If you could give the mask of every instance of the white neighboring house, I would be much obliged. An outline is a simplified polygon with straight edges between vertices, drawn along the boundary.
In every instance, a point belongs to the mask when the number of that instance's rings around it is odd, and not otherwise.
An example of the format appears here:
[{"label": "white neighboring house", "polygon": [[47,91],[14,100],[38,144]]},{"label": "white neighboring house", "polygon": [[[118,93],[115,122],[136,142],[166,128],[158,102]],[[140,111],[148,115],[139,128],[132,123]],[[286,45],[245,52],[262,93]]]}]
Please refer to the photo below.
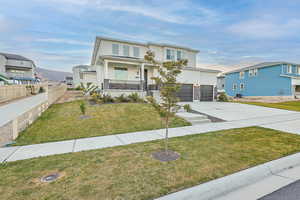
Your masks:
[{"label": "white neighboring house", "polygon": [[131,93],[136,92],[143,96],[147,94],[157,94],[158,91],[154,81],[150,78],[158,76],[158,67],[146,62],[143,57],[149,49],[155,53],[155,58],[158,62],[173,61],[184,59],[188,59],[188,66],[183,71],[178,79],[182,84],[181,90],[177,93],[181,101],[195,101],[200,100],[207,101],[214,100],[217,82],[217,74],[221,71],[197,68],[196,65],[197,62],[196,57],[199,51],[191,48],[181,46],[157,43],[141,43],[102,37],[96,37],[91,64],[96,69],[96,82],[103,92],[113,96],[117,96],[121,94],[127,95]]},{"label": "white neighboring house", "polygon": [[79,66],[74,66],[72,70],[73,70],[73,85],[75,88],[81,85],[82,82],[84,85],[91,84],[98,85],[97,83],[96,72],[95,68],[91,66],[87,65],[77,65]]},{"label": "white neighboring house", "polygon": [[4,53],[0,53],[0,77],[1,75],[7,78],[10,82],[17,83],[24,83],[24,84],[28,83],[32,83],[36,81],[36,76],[35,78],[36,71],[36,67],[33,61],[29,59],[19,55],[13,54]]}]

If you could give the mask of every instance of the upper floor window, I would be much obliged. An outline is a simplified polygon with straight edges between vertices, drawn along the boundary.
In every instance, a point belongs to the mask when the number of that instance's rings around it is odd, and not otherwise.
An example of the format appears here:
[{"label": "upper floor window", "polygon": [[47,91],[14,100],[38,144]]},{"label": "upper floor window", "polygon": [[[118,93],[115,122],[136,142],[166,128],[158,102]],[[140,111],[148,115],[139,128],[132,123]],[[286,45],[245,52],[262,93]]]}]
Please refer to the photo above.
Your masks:
[{"label": "upper floor window", "polygon": [[175,60],[174,50],[168,49],[166,51],[166,59],[169,60]]},{"label": "upper floor window", "polygon": [[112,44],[112,54],[115,55],[119,55],[119,44]]},{"label": "upper floor window", "polygon": [[292,73],[292,65],[287,65],[287,73]]},{"label": "upper floor window", "polygon": [[129,56],[129,46],[127,45],[123,45],[123,56]]},{"label": "upper floor window", "polygon": [[240,79],[244,79],[244,76],[245,74],[243,70],[241,73],[240,71],[239,77]]},{"label": "upper floor window", "polygon": [[300,75],[300,66],[298,66],[297,69],[297,74]]},{"label": "upper floor window", "polygon": [[182,52],[183,51],[177,51],[177,59],[178,61],[182,59],[183,59]]},{"label": "upper floor window", "polygon": [[140,51],[139,47],[133,47],[133,56],[135,57],[139,57],[140,55]]},{"label": "upper floor window", "polygon": [[237,88],[237,84],[233,84],[233,90],[236,90]]},{"label": "upper floor window", "polygon": [[249,77],[256,76],[258,75],[258,69],[250,69],[249,72]]},{"label": "upper floor window", "polygon": [[258,74],[258,69],[254,69],[253,72],[254,76],[257,76]]}]

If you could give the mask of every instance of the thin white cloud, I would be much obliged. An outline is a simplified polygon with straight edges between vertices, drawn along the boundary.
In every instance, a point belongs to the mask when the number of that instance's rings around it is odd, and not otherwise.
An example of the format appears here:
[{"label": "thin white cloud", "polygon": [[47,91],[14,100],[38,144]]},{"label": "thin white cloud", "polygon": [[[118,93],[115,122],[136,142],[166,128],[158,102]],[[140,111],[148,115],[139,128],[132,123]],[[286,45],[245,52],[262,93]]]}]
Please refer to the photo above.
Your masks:
[{"label": "thin white cloud", "polygon": [[188,0],[175,1],[169,0],[155,0],[150,2],[144,1],[120,0],[116,0],[112,1],[108,0],[50,0],[47,2],[58,4],[64,4],[64,6],[56,6],[57,9],[63,9],[64,12],[67,9],[72,10],[79,12],[83,9],[88,8],[96,9],[103,12],[112,11],[126,12],[133,15],[149,17],[157,20],[170,23],[181,24],[189,24],[194,25],[214,23],[220,19],[219,14],[214,10],[205,7],[198,4],[195,4]]},{"label": "thin white cloud", "polygon": [[93,45],[93,44],[89,42],[80,41],[76,40],[67,39],[59,38],[40,38],[35,40],[37,42],[54,43],[56,43],[72,45],[91,46]]},{"label": "thin white cloud", "polygon": [[298,19],[289,19],[282,21],[278,21],[275,19],[270,18],[268,19],[254,19],[246,21],[241,22],[230,26],[228,29],[231,32],[238,35],[256,39],[274,39],[291,36],[298,35],[300,30],[300,20]]}]

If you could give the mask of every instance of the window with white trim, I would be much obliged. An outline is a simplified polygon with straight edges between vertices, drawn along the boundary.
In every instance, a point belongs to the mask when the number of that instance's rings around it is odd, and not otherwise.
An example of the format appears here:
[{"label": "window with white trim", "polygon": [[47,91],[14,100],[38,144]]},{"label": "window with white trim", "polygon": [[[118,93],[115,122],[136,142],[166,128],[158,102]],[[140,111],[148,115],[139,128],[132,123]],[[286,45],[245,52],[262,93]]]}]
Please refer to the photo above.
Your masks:
[{"label": "window with white trim", "polygon": [[258,75],[258,69],[253,69],[253,75],[256,76]]},{"label": "window with white trim", "polygon": [[244,79],[245,72],[243,71],[242,70],[239,74],[239,78],[242,79]]},{"label": "window with white trim", "polygon": [[240,90],[244,90],[245,86],[244,83],[241,83],[240,86]]},{"label": "window with white trim", "polygon": [[123,56],[129,56],[129,46],[127,45],[123,45]]},{"label": "window with white trim", "polygon": [[237,84],[233,84],[233,90],[236,90],[237,88]]},{"label": "window with white trim", "polygon": [[287,73],[292,73],[292,65],[287,65]]},{"label": "window with white trim", "polygon": [[248,73],[249,73],[249,77],[252,77],[254,73],[253,69],[250,69]]},{"label": "window with white trim", "polygon": [[171,49],[166,49],[166,59],[169,60],[175,60],[175,51]]},{"label": "window with white trim", "polygon": [[177,61],[181,60],[182,59],[183,59],[182,55],[182,51],[179,51],[178,49],[177,54]]},{"label": "window with white trim", "polygon": [[133,56],[135,57],[139,57],[140,55],[140,51],[139,47],[133,47]]},{"label": "window with white trim", "polygon": [[127,80],[128,78],[128,72],[127,68],[125,68],[115,67],[114,70],[114,75],[116,80]]},{"label": "window with white trim", "polygon": [[115,55],[119,55],[119,44],[112,44],[112,54]]}]

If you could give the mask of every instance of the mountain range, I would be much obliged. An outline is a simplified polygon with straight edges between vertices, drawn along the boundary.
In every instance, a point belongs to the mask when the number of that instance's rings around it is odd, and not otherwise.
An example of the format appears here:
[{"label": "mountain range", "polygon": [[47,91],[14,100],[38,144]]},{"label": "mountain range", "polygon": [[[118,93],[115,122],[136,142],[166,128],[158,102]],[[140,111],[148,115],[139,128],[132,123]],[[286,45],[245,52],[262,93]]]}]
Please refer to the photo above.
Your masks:
[{"label": "mountain range", "polygon": [[42,68],[36,68],[36,72],[39,78],[41,78],[43,80],[54,81],[58,82],[59,81],[64,81],[66,76],[72,76],[72,73],[68,72],[59,71],[46,69]]}]

